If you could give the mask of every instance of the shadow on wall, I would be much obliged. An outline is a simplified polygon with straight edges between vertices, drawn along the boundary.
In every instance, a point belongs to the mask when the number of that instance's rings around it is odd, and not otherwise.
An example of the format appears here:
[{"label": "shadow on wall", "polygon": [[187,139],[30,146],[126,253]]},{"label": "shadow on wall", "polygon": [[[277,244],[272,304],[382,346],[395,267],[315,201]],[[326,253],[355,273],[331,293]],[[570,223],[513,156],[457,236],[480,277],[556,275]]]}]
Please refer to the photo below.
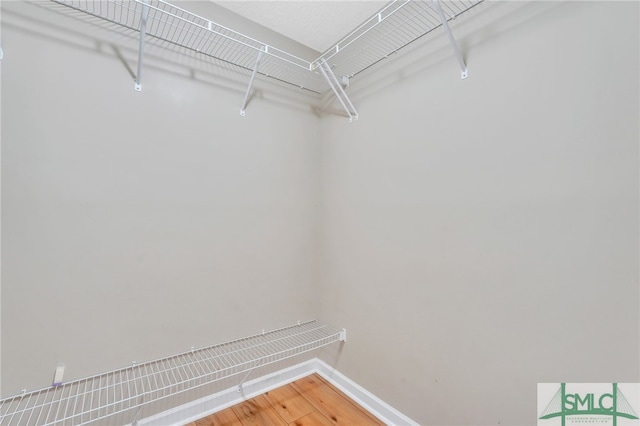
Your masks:
[{"label": "shadow on wall", "polygon": [[[108,57],[120,62],[133,90],[138,66],[139,32],[89,15],[50,1],[31,1],[27,2],[3,2],[2,7],[2,26],[88,53]],[[144,92],[145,88],[145,76],[153,72],[162,72],[194,81],[212,88],[238,94],[238,110],[248,87],[252,70],[235,65],[153,37],[146,37],[141,82]],[[295,110],[305,110],[317,115],[320,94],[283,83],[258,75],[248,101],[248,105],[255,99]],[[75,64],[69,64],[70,73],[81,72],[82,67]],[[125,77],[122,84],[127,84]]]}]

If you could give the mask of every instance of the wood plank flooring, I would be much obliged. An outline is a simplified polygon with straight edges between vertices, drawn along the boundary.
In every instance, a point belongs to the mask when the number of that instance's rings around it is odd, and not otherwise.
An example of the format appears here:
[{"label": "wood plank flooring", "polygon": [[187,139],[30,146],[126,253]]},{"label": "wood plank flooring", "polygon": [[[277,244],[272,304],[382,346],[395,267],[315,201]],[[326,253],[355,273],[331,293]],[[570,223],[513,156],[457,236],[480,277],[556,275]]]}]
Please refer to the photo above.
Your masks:
[{"label": "wood plank flooring", "polygon": [[319,426],[351,425],[355,426],[376,425],[385,425],[316,373],[281,387],[189,424],[186,426]]}]

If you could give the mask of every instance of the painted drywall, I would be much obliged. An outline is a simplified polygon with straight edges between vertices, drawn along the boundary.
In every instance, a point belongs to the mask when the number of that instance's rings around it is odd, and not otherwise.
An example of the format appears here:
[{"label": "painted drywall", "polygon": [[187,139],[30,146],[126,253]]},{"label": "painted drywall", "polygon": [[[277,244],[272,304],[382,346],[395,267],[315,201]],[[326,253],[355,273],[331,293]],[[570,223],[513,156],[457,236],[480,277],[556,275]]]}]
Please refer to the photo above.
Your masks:
[{"label": "painted drywall", "polygon": [[316,230],[319,169],[318,118],[297,94],[268,89],[259,81],[244,118],[239,113],[248,77],[212,63],[199,64],[191,56],[147,46],[141,92],[134,91],[132,75],[137,63],[135,39],[96,29],[94,35],[76,21],[27,2],[3,2],[2,147],[2,395],[50,385],[56,365],[65,363],[67,380],[240,337],[317,316]]},{"label": "painted drywall", "polygon": [[437,36],[385,68],[353,79],[350,89],[361,119],[351,126],[330,115],[322,121],[323,175],[323,286],[322,312],[325,320],[347,328],[349,337],[340,354],[326,353],[323,360],[423,425],[536,425],[536,383],[541,382],[640,382],[638,249],[639,33],[638,2],[507,2],[484,4],[452,24],[470,68],[470,77],[463,82],[444,35]]},{"label": "painted drywall", "polygon": [[[237,114],[247,78],[218,65],[202,64],[187,55],[149,49],[141,94],[132,91],[136,41],[119,38],[84,38],[36,19],[17,2],[3,2],[3,12],[2,137],[2,395],[49,384],[58,361],[67,364],[67,379],[247,334],[300,317],[321,316],[329,323],[348,329],[349,339],[339,354],[327,353],[324,360],[422,424],[534,424],[537,381],[638,381],[638,5],[631,3],[486,2],[470,20],[456,19],[454,29],[470,66],[470,78],[462,83],[444,36],[437,36],[396,59],[395,65],[355,77],[349,90],[362,117],[356,124],[328,115],[321,121],[306,112],[308,99],[295,94],[277,95],[260,81],[244,120]],[[318,243],[323,263],[316,264]]]}]

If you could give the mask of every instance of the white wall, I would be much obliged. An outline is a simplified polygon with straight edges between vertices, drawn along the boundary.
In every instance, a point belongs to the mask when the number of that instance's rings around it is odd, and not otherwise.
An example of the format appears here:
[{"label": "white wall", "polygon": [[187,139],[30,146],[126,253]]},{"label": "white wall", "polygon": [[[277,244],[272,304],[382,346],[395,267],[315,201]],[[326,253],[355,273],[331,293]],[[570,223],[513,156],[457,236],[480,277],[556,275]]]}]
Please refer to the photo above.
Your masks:
[{"label": "white wall", "polygon": [[463,82],[443,35],[379,72],[354,79],[351,88],[361,121],[349,126],[340,118],[328,117],[323,120],[323,241],[324,253],[322,313],[326,321],[346,327],[350,336],[340,355],[325,355],[339,370],[423,425],[536,424],[536,382],[640,381],[638,251],[639,11],[637,2],[506,3],[481,5],[472,19],[455,20],[453,28],[467,56],[471,76]]},{"label": "white wall", "polygon": [[[2,395],[49,385],[58,362],[66,364],[66,380],[223,341],[317,317],[315,237],[319,167],[318,117],[309,112],[311,108],[293,104],[297,95],[256,86],[259,96],[251,101],[244,119],[238,115],[248,80],[247,74],[225,80],[199,72],[192,76],[190,58],[171,53],[175,62],[164,70],[153,57],[164,52],[149,47],[141,94],[133,90],[133,80],[110,46],[115,45],[135,70],[135,42],[117,36],[92,39],[72,32],[76,25],[24,2],[5,2],[3,11],[2,138],[2,264]],[[272,92],[285,93],[284,99],[269,97]]]},{"label": "white wall", "polygon": [[303,106],[309,99],[259,86],[243,120],[238,115],[246,76],[198,65],[188,57],[169,55],[176,65],[153,59],[168,53],[150,50],[141,93],[133,92],[130,74],[109,44],[116,43],[129,66],[135,68],[135,42],[119,39],[83,39],[27,18],[19,2],[4,2],[2,84],[2,395],[48,384],[58,361],[67,364],[67,379],[239,336],[319,314],[329,323],[349,329],[349,340],[341,353],[324,356],[344,373],[422,424],[534,424],[537,381],[639,381],[638,350],[638,5],[634,3],[596,3],[507,2],[481,5],[470,19],[456,19],[454,29],[470,65],[470,78],[463,82],[442,34],[377,71],[354,78],[350,90],[362,119],[350,126],[343,117],[316,118]]}]

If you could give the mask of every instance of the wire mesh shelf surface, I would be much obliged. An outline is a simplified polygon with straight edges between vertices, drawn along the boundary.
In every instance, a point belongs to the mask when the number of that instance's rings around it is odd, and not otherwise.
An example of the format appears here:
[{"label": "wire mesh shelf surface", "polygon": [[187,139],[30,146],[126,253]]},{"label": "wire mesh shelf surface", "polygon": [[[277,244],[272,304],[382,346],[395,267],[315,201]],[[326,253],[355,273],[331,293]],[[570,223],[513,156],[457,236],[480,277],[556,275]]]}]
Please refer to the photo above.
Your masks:
[{"label": "wire mesh shelf surface", "polygon": [[82,425],[112,416],[157,400],[191,390],[207,384],[285,359],[343,340],[343,332],[318,323],[314,320],[249,337],[180,354],[65,383],[59,386],[40,389],[0,400],[0,425]]},{"label": "wire mesh shelf surface", "polygon": [[[310,62],[197,15],[162,0],[50,0],[57,3],[136,31],[140,31],[143,17],[147,18],[144,26],[146,35],[159,40],[177,45],[251,71],[256,68],[256,60],[261,51],[263,56],[257,73],[317,93],[322,93],[330,89],[330,85],[317,69],[326,61],[337,76],[352,77],[441,26],[440,18],[433,6],[433,0],[393,0],[372,17],[316,59]],[[454,19],[484,0],[442,0],[441,4],[447,20]]]},{"label": "wire mesh shelf surface", "polygon": [[326,90],[326,83],[319,74],[310,71],[310,62],[289,53],[247,36],[162,0],[50,0],[57,3],[133,30],[140,31],[142,20],[146,17],[145,34],[155,39],[171,43],[237,66],[249,70],[254,69],[257,56],[261,51],[265,55],[258,72],[268,77],[319,93]]},{"label": "wire mesh shelf surface", "polygon": [[[329,63],[336,75],[352,77],[389,56],[441,26],[442,22],[432,1],[410,0],[394,0],[388,4],[376,14],[337,43],[330,49],[313,62],[312,69],[319,67],[325,61]],[[484,0],[447,0],[440,3],[447,20],[453,20]]]}]

